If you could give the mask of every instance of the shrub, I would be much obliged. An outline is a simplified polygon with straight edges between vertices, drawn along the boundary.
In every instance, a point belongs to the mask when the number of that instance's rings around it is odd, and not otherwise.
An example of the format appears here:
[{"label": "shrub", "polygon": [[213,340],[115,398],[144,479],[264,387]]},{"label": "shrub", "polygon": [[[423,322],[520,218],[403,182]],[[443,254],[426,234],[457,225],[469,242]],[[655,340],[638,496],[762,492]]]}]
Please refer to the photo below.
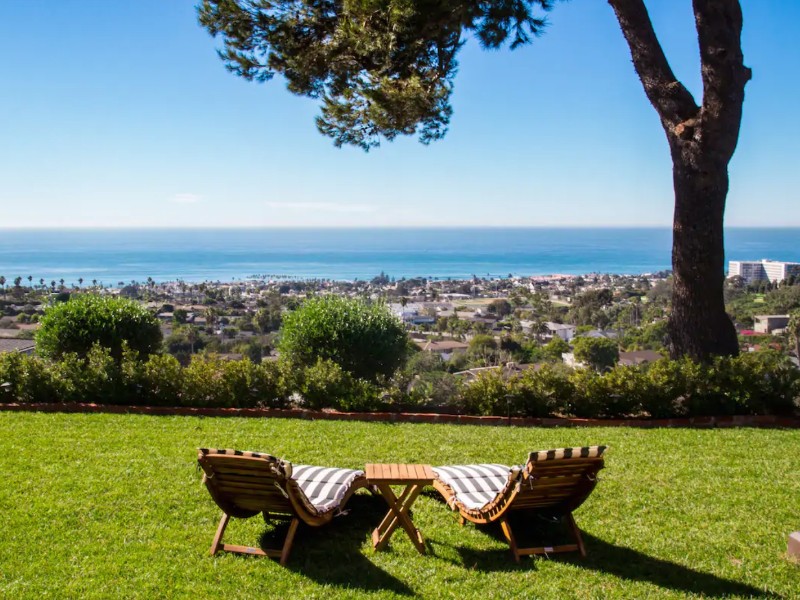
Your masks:
[{"label": "shrub", "polygon": [[300,391],[309,408],[318,409],[329,407],[347,411],[365,411],[374,410],[379,407],[380,388],[371,382],[356,378],[332,360],[326,359],[319,359],[315,364],[304,369]]},{"label": "shrub", "polygon": [[285,398],[280,381],[280,376],[277,366],[271,363],[264,363],[257,365],[248,360],[236,361],[223,360],[214,355],[203,356],[199,355],[194,357],[188,367],[183,368],[184,390],[181,400],[184,405],[193,406],[235,407],[239,408],[263,406],[278,407],[285,405]]},{"label": "shrub", "polygon": [[507,414],[510,408],[511,397],[510,391],[499,368],[480,372],[475,380],[464,386],[462,394],[464,410],[469,414],[486,415]]},{"label": "shrub", "polygon": [[598,338],[580,337],[575,339],[573,343],[575,359],[588,365],[598,371],[605,371],[614,367],[619,360],[619,352],[617,343],[612,340],[604,338]]},{"label": "shrub", "polygon": [[515,414],[531,417],[545,417],[558,414],[565,414],[567,410],[569,401],[574,394],[574,389],[569,377],[569,370],[563,366],[545,364],[538,371],[527,370],[520,375],[512,379],[509,384]]},{"label": "shrub", "polygon": [[54,304],[46,310],[36,335],[37,350],[42,356],[58,359],[69,353],[74,353],[85,359],[95,344],[109,349],[112,357],[117,361],[121,361],[124,343],[144,357],[157,351],[161,342],[161,331],[157,319],[140,304],[126,299],[86,294],[73,297],[66,302]]},{"label": "shrub", "polygon": [[456,409],[460,408],[459,400],[462,392],[460,379],[452,374],[444,371],[432,371],[422,373],[416,376],[410,385],[409,400],[412,405]]},{"label": "shrub", "polygon": [[279,348],[281,355],[291,363],[303,367],[315,365],[319,359],[330,360],[355,377],[375,382],[380,377],[391,377],[405,358],[408,338],[402,323],[390,313],[387,307],[381,304],[371,304],[359,299],[349,299],[330,295],[310,299],[295,311],[285,316]]}]

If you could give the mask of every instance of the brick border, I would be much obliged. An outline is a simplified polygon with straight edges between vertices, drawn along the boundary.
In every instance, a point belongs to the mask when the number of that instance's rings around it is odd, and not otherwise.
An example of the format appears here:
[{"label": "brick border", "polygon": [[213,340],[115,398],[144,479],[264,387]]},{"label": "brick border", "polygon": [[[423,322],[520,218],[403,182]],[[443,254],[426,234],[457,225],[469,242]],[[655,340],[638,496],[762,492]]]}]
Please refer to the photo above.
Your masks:
[{"label": "brick border", "polygon": [[646,428],[720,428],[741,427],[764,428],[800,428],[800,417],[786,417],[766,415],[715,416],[663,419],[594,419],[572,418],[537,418],[460,415],[431,413],[379,412],[364,413],[329,410],[319,411],[298,409],[249,408],[169,407],[106,405],[83,403],[38,403],[24,404],[16,403],[0,404],[0,412],[92,413],[186,416],[269,418],[406,423],[436,423],[502,426],[535,427],[623,427]]}]

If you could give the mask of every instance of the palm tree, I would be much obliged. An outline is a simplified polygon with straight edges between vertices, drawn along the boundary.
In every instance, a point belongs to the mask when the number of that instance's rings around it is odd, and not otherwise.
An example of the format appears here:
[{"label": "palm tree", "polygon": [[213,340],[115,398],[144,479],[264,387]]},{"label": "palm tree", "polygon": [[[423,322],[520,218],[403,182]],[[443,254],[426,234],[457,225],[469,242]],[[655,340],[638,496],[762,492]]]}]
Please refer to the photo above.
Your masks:
[{"label": "palm tree", "polygon": [[0,276],[0,286],[2,286],[3,290],[3,296],[5,300],[6,291],[5,288],[6,279],[5,276]]},{"label": "palm tree", "polygon": [[79,286],[80,288],[82,285],[84,280],[81,276],[78,280]]}]

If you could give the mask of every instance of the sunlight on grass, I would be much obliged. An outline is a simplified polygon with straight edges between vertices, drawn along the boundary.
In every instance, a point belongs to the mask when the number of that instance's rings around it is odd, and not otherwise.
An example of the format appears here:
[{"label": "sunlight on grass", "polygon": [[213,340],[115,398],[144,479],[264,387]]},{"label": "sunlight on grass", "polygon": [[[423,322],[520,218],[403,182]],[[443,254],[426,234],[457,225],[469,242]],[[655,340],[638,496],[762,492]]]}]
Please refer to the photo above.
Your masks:
[{"label": "sunlight on grass", "polygon": [[[785,557],[786,535],[798,527],[800,431],[737,430],[536,429],[286,420],[0,413],[0,506],[4,516],[0,560],[0,598],[135,597],[286,597],[299,598],[420,596],[434,598],[539,597],[545,598],[730,596],[795,597],[800,586],[800,569]],[[529,450],[602,443],[610,445],[600,485],[575,517],[585,533],[589,557],[530,558],[517,567],[494,528],[461,527],[435,493],[425,493],[414,506],[414,519],[430,546],[429,556],[419,556],[402,532],[395,533],[387,552],[375,554],[368,536],[386,511],[380,499],[359,492],[350,503],[351,513],[316,531],[301,527],[287,568],[267,559],[229,555],[207,556],[220,513],[203,486],[196,465],[196,447],[212,446],[266,451],[293,461],[359,468],[366,462],[428,462],[435,465],[481,461],[521,463]],[[233,521],[226,539],[253,545],[281,534],[257,518]]]}]

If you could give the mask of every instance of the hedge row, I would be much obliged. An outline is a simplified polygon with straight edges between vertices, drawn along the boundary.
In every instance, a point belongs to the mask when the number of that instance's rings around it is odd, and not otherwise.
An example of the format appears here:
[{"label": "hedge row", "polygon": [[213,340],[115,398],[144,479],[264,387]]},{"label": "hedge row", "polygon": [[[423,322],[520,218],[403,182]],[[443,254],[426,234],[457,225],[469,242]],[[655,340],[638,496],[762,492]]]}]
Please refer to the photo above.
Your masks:
[{"label": "hedge row", "polygon": [[480,415],[607,418],[632,416],[656,418],[761,414],[792,415],[800,408],[800,372],[784,357],[770,351],[717,359],[707,366],[685,359],[677,361],[661,360],[645,367],[620,366],[602,374],[586,369],[571,370],[560,365],[548,365],[508,378],[499,371],[485,371],[470,383],[442,371],[416,373],[400,371],[392,380],[375,383],[359,379],[327,359],[306,368],[297,368],[287,363],[224,361],[214,357],[197,357],[185,368],[171,355],[153,355],[141,360],[134,352],[127,351],[116,361],[107,350],[96,347],[83,359],[71,354],[56,362],[15,353],[0,355],[0,402],[85,402],[128,405],[214,407],[283,407],[298,405],[316,409],[329,408],[352,411],[397,410],[425,410]]}]

